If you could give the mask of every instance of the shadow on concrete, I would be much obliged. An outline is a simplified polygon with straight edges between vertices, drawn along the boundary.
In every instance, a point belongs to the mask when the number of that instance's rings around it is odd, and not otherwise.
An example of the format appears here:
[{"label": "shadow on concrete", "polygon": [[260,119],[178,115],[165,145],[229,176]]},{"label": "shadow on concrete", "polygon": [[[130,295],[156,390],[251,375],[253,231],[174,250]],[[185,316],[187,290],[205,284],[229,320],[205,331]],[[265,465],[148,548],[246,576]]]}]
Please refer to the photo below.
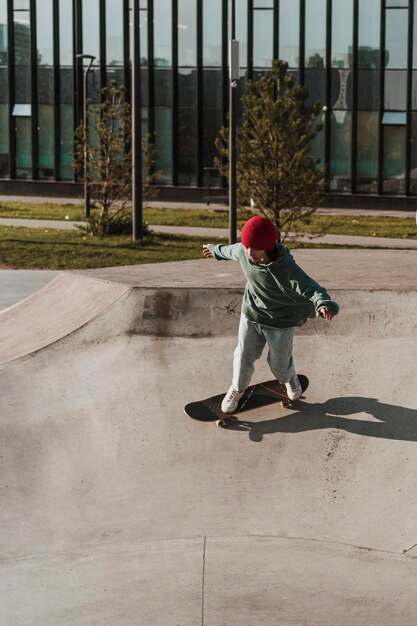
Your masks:
[{"label": "shadow on concrete", "polygon": [[[383,403],[374,398],[358,397],[340,397],[330,399],[321,404],[311,404],[301,401],[297,402],[291,414],[267,420],[253,422],[240,419],[236,416],[226,423],[225,428],[249,433],[249,438],[255,442],[261,442],[264,436],[277,433],[296,433],[322,429],[337,429],[363,436],[405,441],[417,441],[417,410],[399,406]],[[378,421],[365,420],[363,414],[368,414]],[[356,419],[348,416],[358,416]]]}]

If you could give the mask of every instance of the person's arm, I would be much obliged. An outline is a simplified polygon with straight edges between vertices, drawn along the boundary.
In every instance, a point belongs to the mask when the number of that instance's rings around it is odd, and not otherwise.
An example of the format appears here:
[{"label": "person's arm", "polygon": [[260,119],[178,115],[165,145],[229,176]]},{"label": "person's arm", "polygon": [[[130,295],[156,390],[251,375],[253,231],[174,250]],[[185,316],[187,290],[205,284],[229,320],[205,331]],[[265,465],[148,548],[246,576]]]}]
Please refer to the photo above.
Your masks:
[{"label": "person's arm", "polygon": [[290,280],[291,288],[298,293],[311,300],[315,307],[317,317],[322,317],[329,321],[339,312],[339,307],[337,303],[331,299],[326,290],[309,276],[300,268],[297,265],[297,270],[295,273],[294,278]]},{"label": "person's arm", "polygon": [[203,255],[208,258],[215,258],[218,260],[231,260],[238,261],[239,257],[238,253],[241,247],[240,243],[230,245],[218,244],[203,244]]}]

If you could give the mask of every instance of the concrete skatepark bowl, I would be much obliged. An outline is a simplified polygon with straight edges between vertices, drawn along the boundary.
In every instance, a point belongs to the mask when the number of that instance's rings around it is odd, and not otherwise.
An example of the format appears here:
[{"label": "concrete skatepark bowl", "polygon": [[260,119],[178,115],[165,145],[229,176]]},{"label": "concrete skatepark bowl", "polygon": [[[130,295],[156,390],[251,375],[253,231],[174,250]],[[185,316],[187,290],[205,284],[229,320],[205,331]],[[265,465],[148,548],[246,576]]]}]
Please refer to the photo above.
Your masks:
[{"label": "concrete skatepark bowl", "polygon": [[[313,319],[295,335],[295,356],[298,371],[309,375],[311,385],[295,410],[274,405],[248,413],[226,430],[188,419],[182,411],[186,403],[228,390],[243,284],[238,264],[209,260],[62,273],[37,293],[0,314],[1,410],[1,528],[0,623],[9,626],[121,626],[398,625],[415,626],[417,607],[417,251],[300,250],[293,253],[300,265],[328,289],[342,310],[331,323]],[[257,364],[254,383],[271,377],[264,357]]]}]

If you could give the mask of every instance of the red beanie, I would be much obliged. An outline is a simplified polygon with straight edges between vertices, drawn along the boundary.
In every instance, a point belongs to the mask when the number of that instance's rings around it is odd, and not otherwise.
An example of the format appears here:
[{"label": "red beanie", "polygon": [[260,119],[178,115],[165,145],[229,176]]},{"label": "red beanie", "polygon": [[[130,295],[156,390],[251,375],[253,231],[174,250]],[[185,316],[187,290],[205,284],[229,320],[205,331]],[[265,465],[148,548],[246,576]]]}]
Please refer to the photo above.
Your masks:
[{"label": "red beanie", "polygon": [[266,250],[266,251],[274,249],[277,239],[277,233],[275,225],[269,220],[263,217],[257,216],[248,220],[243,227],[241,235],[241,241],[246,248],[251,248],[259,250]]}]

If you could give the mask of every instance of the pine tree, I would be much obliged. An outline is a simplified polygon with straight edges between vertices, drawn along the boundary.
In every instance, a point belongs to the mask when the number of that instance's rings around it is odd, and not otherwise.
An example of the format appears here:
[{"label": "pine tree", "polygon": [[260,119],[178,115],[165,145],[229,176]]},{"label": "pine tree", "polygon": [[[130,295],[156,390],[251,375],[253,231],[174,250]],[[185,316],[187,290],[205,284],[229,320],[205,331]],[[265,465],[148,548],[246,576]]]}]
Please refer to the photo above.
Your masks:
[{"label": "pine tree", "polygon": [[[257,209],[276,224],[280,242],[287,236],[294,222],[298,220],[307,221],[324,199],[324,168],[318,167],[317,160],[310,155],[310,144],[322,126],[316,122],[322,110],[322,104],[317,102],[311,106],[306,105],[308,90],[296,84],[295,77],[288,72],[288,64],[280,60],[274,60],[272,70],[264,73],[257,81],[248,81],[247,91],[241,99],[243,121],[237,132],[237,181],[238,203],[244,207],[252,199]],[[223,175],[228,176],[228,129],[222,128],[216,144],[220,157],[216,163]]]}]

